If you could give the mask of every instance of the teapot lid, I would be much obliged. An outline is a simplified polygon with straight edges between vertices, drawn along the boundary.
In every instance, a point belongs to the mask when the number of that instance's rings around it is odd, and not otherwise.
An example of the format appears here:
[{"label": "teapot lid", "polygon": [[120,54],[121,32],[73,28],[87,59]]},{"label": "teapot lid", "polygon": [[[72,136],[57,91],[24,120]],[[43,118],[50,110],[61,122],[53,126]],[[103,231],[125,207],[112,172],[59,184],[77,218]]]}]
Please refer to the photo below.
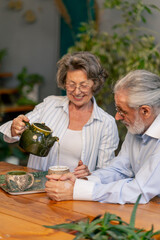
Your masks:
[{"label": "teapot lid", "polygon": [[33,126],[38,130],[45,133],[52,133],[52,131],[49,127],[44,124],[46,123],[33,123]]}]

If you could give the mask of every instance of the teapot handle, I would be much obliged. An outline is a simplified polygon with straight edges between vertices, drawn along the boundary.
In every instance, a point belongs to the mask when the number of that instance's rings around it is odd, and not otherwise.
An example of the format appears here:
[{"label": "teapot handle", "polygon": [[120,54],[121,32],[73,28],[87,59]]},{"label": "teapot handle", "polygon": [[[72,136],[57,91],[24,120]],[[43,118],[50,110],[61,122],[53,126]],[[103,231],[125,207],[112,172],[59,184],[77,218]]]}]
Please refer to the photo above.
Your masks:
[{"label": "teapot handle", "polygon": [[31,124],[30,126],[30,123],[24,120],[23,121],[28,128],[30,128]]}]

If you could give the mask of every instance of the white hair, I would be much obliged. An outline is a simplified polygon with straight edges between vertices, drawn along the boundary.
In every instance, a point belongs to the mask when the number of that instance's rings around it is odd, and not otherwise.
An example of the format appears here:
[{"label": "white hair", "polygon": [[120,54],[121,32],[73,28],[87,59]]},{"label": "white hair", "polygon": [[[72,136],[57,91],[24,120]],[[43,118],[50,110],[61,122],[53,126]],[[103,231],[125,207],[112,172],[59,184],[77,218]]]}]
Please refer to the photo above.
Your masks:
[{"label": "white hair", "polygon": [[134,70],[136,71],[132,71],[126,75],[126,76],[119,80],[117,82],[114,87],[114,93],[116,93],[119,91],[123,90],[127,91],[128,97],[128,104],[129,106],[134,108],[138,107],[142,105],[148,105],[153,107],[157,114],[160,112],[160,77],[157,75],[145,70]]}]

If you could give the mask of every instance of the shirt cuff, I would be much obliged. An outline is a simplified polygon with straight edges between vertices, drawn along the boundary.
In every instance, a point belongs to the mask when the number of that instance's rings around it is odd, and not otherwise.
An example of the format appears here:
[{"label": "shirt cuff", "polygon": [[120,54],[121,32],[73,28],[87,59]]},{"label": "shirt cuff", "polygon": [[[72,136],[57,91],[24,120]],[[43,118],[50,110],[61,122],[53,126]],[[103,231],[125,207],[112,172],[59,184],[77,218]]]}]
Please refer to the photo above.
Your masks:
[{"label": "shirt cuff", "polygon": [[76,179],[75,186],[74,184],[73,199],[76,200],[83,200],[90,201],[92,200],[92,196],[93,190],[95,183],[91,181],[88,181],[80,179]]},{"label": "shirt cuff", "polygon": [[11,136],[11,127],[12,121],[10,121],[0,126],[0,131],[3,135],[4,142],[5,141],[9,143],[12,143],[18,141],[19,139],[19,137],[18,136],[14,137]]},{"label": "shirt cuff", "polygon": [[19,141],[20,137],[18,136],[13,137],[10,135],[11,136],[6,135],[5,134],[3,138],[5,142],[9,143],[13,143]]}]

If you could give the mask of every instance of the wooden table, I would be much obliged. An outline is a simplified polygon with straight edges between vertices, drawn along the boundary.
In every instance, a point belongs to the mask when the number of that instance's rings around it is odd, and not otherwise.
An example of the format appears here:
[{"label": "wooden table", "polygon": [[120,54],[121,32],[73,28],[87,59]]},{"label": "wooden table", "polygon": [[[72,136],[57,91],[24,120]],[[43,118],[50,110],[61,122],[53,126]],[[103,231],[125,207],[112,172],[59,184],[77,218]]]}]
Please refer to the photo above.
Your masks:
[{"label": "wooden table", "polygon": [[[51,200],[47,197],[46,193],[41,193],[21,195],[11,195],[7,193],[0,189],[0,239],[31,239],[38,240],[42,239],[63,240],[70,240],[74,238],[72,234],[43,227],[43,225],[51,225],[58,224],[66,222],[77,221],[88,218],[92,219],[99,214],[103,214],[106,212],[114,213],[121,217],[121,218],[127,222],[129,222],[131,213],[133,208],[133,204],[127,204],[123,205],[115,204],[108,204],[96,202],[82,201],[71,201],[55,202]],[[147,230],[151,229],[151,225],[153,224],[155,230],[160,230],[160,198],[154,198],[150,203],[143,205],[139,205],[136,216],[136,227],[143,228]],[[25,170],[30,172],[35,170],[24,167],[11,164],[3,162],[0,162],[0,174],[4,174],[8,171],[13,170]]]}]

